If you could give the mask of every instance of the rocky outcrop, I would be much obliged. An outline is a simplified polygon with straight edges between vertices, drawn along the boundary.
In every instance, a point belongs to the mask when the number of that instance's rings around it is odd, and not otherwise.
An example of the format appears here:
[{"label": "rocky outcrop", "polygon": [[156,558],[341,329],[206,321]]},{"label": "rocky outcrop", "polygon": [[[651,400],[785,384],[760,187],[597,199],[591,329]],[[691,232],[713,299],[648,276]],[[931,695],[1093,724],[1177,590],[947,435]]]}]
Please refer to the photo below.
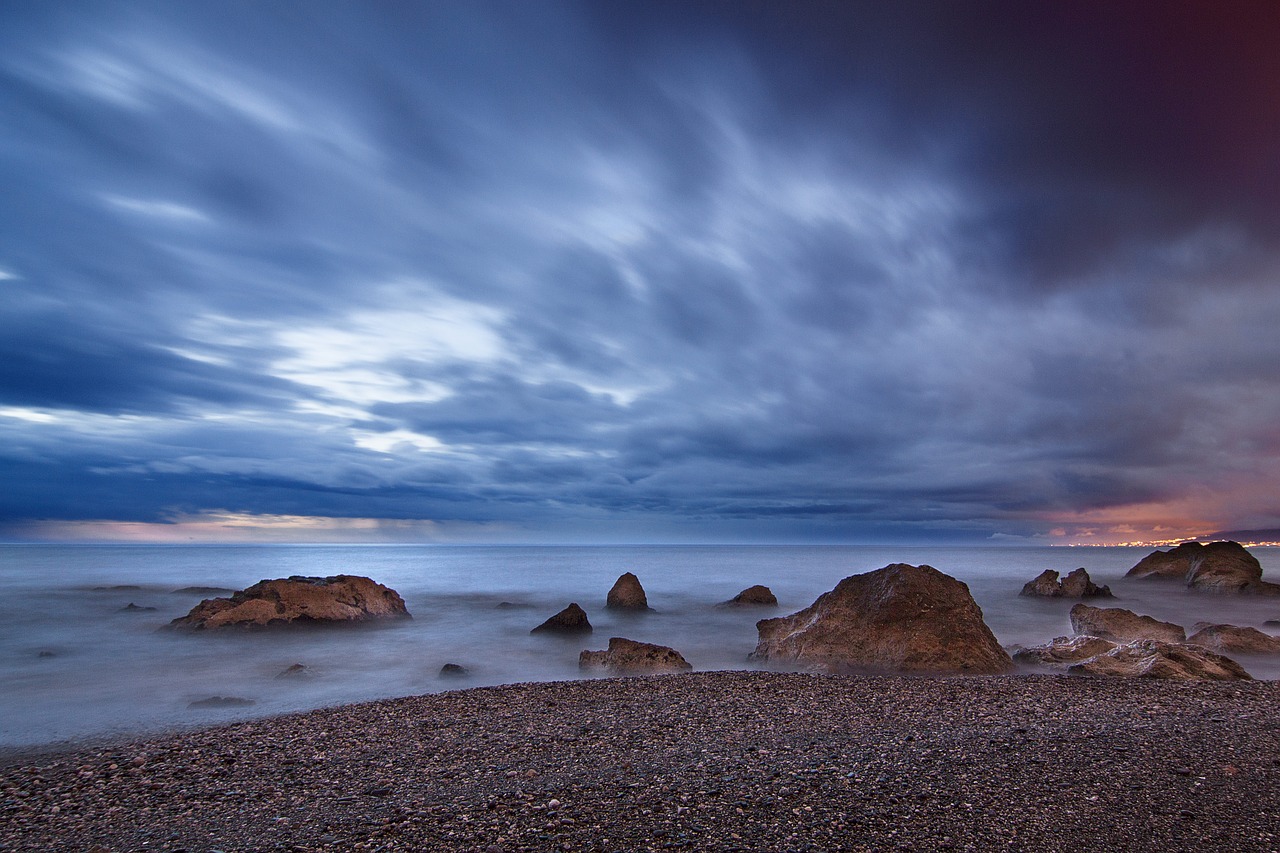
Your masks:
[{"label": "rocky outcrop", "polygon": [[1240,592],[1280,596],[1280,585],[1262,581],[1262,569],[1256,558],[1236,541],[1218,541],[1205,544],[1197,542],[1185,542],[1168,551],[1156,551],[1144,558],[1126,573],[1126,577],[1179,580],[1192,588],[1215,592]]},{"label": "rocky outcrop", "polygon": [[545,633],[576,634],[591,633],[593,629],[584,610],[576,602],[571,604],[536,627],[532,629],[530,633]]},{"label": "rocky outcrop", "polygon": [[869,671],[951,673],[1002,673],[1012,668],[1012,661],[983,621],[982,612],[963,583],[931,567],[894,564],[869,573],[847,577],[805,609],[791,615],[757,622],[759,642],[751,657],[756,660],[828,671]]},{"label": "rocky outcrop", "polygon": [[1070,666],[1068,672],[1075,675],[1192,680],[1242,680],[1251,678],[1247,671],[1233,660],[1202,647],[1147,639],[1119,645],[1107,652]]},{"label": "rocky outcrop", "polygon": [[677,650],[664,646],[640,642],[614,636],[609,641],[608,649],[599,651],[584,650],[579,655],[579,665],[581,669],[603,669],[613,674],[673,673],[692,670],[691,666]]},{"label": "rocky outcrop", "polygon": [[759,585],[754,585],[743,590],[730,600],[721,603],[716,606],[722,608],[745,607],[778,607],[778,602],[775,596],[767,586]]},{"label": "rocky outcrop", "polygon": [[187,616],[172,620],[168,626],[175,629],[198,630],[233,627],[272,627],[301,624],[348,624],[410,618],[404,602],[395,591],[366,577],[339,575],[325,578],[295,576],[285,579],[264,580],[227,598],[206,599],[193,608]]},{"label": "rocky outcrop", "polygon": [[1280,638],[1272,636],[1252,627],[1241,627],[1225,624],[1213,624],[1201,622],[1193,626],[1193,634],[1188,638],[1187,642],[1225,653],[1260,654],[1280,654]]},{"label": "rocky outcrop", "polygon": [[1149,616],[1139,615],[1122,608],[1098,608],[1078,603],[1068,613],[1074,634],[1099,637],[1121,643],[1142,639],[1151,639],[1169,643],[1182,643],[1187,639],[1184,629],[1176,624],[1159,621]]},{"label": "rocky outcrop", "polygon": [[606,603],[607,609],[630,611],[649,611],[646,594],[636,575],[630,572],[626,572],[619,577],[608,593]]},{"label": "rocky outcrop", "polygon": [[1118,644],[1102,638],[1090,636],[1055,637],[1051,642],[1043,645],[1015,649],[1012,656],[1015,661],[1025,664],[1045,666],[1062,666],[1080,662],[1110,651]]},{"label": "rocky outcrop", "polygon": [[1109,587],[1095,585],[1084,568],[1079,568],[1069,573],[1066,578],[1059,580],[1059,572],[1052,570],[1046,570],[1024,586],[1020,594],[1024,596],[1078,598],[1091,597],[1108,597],[1112,595]]}]

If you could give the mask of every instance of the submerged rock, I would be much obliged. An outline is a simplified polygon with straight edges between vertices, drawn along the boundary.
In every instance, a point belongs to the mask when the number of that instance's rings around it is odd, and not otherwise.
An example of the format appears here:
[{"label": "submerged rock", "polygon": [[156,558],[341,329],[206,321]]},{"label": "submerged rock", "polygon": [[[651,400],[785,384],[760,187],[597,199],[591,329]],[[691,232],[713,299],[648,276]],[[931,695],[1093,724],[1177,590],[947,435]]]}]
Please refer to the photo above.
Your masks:
[{"label": "submerged rock", "polygon": [[831,591],[820,596],[811,606],[791,615],[757,622],[759,641],[752,659],[830,671],[876,671],[948,673],[1002,673],[1014,667],[1012,661],[983,621],[982,612],[963,583],[931,567],[894,564],[872,572],[845,578]]},{"label": "submerged rock", "polygon": [[135,603],[131,602],[124,607],[120,608],[120,612],[148,612],[155,611],[158,609],[153,606],[140,606]]},{"label": "submerged rock", "polygon": [[1111,597],[1111,592],[1108,586],[1098,586],[1092,582],[1086,570],[1082,567],[1069,573],[1066,578],[1059,580],[1059,572],[1052,570],[1046,570],[1022,588],[1020,595],[1025,596],[1078,598],[1089,597]]},{"label": "submerged rock", "polygon": [[1261,565],[1253,555],[1239,543],[1232,541],[1217,541],[1204,544],[1197,542],[1185,542],[1168,551],[1156,551],[1144,558],[1126,573],[1126,577],[1180,580],[1189,587],[1216,592],[1242,592],[1280,596],[1280,585],[1263,581]]},{"label": "submerged rock", "polygon": [[579,657],[579,666],[583,669],[604,669],[613,674],[669,673],[688,671],[693,668],[679,652],[669,647],[630,640],[625,638],[615,637],[609,639],[608,649],[599,651],[583,650]]},{"label": "submerged rock", "polygon": [[538,626],[532,629],[530,633],[540,633],[544,632],[568,634],[592,633],[593,629],[584,610],[576,603],[572,603],[561,611],[552,616]]},{"label": "submerged rock", "polygon": [[1272,636],[1252,627],[1241,627],[1225,624],[1213,624],[1201,622],[1192,627],[1194,632],[1186,642],[1205,647],[1219,652],[1253,654],[1280,654],[1280,638]]},{"label": "submerged rock", "polygon": [[761,585],[754,585],[743,590],[731,599],[716,606],[723,608],[738,607],[778,607],[778,602],[775,596],[767,586]]},{"label": "submerged rock", "polygon": [[277,674],[275,678],[304,678],[309,677],[312,673],[304,664],[298,663],[291,665]]},{"label": "submerged rock", "polygon": [[233,627],[274,627],[292,624],[318,623],[346,624],[410,618],[402,598],[393,590],[366,577],[338,575],[326,578],[294,576],[287,579],[264,580],[227,598],[206,599],[194,607],[187,616],[178,618],[169,623],[169,628],[193,630]]},{"label": "submerged rock", "polygon": [[1015,649],[1013,659],[1020,663],[1045,666],[1057,666],[1077,663],[1110,651],[1118,644],[1102,638],[1091,636],[1055,637],[1051,642],[1042,645]]},{"label": "submerged rock", "polygon": [[440,677],[450,678],[463,677],[471,674],[468,668],[456,663],[445,663],[442,667],[439,673]]},{"label": "submerged rock", "polygon": [[234,593],[232,589],[223,587],[201,586],[190,586],[172,590],[170,594],[199,595],[213,596]]},{"label": "submerged rock", "polygon": [[255,704],[255,700],[238,697],[234,697],[213,696],[203,699],[193,701],[188,704],[188,708],[195,709],[227,708],[246,707],[251,706]]},{"label": "submerged rock", "polygon": [[1235,661],[1200,646],[1146,639],[1119,645],[1107,652],[1070,666],[1068,672],[1076,675],[1189,680],[1246,680],[1252,677]]},{"label": "submerged rock", "polygon": [[620,576],[607,594],[606,608],[617,610],[644,611],[649,610],[646,594],[636,575],[630,572],[626,572]]},{"label": "submerged rock", "polygon": [[1144,639],[1156,640],[1168,643],[1181,643],[1186,641],[1186,634],[1181,626],[1165,622],[1121,608],[1097,608],[1078,603],[1068,612],[1072,629],[1076,634],[1099,637],[1121,643]]}]

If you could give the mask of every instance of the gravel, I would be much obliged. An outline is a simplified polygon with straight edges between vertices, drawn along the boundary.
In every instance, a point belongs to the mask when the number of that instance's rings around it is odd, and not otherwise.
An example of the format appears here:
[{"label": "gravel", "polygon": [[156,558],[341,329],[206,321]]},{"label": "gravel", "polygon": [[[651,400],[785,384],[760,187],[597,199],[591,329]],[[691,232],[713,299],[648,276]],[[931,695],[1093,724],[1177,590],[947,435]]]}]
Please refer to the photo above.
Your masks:
[{"label": "gravel", "polygon": [[20,761],[0,769],[0,850],[79,851],[287,851],[348,850],[516,851],[1097,850],[1280,850],[1280,684],[1273,682],[1166,682],[1041,675],[947,678],[718,672],[483,688],[333,708]]}]

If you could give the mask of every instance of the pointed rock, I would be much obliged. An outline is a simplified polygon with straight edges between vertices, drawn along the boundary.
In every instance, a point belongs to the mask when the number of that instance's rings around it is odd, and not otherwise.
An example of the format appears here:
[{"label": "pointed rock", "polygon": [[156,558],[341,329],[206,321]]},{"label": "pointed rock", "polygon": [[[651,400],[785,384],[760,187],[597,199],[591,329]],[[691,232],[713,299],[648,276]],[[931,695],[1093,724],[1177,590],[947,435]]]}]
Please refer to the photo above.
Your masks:
[{"label": "pointed rock", "polygon": [[591,633],[593,629],[584,610],[576,602],[571,604],[536,627],[532,629],[530,633],[540,633],[545,632],[569,634]]},{"label": "pointed rock", "polygon": [[607,609],[638,611],[649,611],[646,594],[636,575],[630,572],[626,572],[619,577],[608,593],[606,603]]}]

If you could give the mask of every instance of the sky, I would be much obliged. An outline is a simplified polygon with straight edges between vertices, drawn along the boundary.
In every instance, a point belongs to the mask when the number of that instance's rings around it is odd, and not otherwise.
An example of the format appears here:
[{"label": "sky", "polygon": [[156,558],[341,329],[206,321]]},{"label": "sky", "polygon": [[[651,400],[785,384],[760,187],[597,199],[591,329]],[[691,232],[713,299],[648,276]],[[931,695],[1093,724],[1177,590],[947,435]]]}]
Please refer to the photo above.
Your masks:
[{"label": "sky", "polygon": [[6,0],[0,21],[0,539],[194,541],[1099,543],[1167,539],[1219,530],[1280,527],[1280,4],[1257,2],[629,2],[53,2]]}]

